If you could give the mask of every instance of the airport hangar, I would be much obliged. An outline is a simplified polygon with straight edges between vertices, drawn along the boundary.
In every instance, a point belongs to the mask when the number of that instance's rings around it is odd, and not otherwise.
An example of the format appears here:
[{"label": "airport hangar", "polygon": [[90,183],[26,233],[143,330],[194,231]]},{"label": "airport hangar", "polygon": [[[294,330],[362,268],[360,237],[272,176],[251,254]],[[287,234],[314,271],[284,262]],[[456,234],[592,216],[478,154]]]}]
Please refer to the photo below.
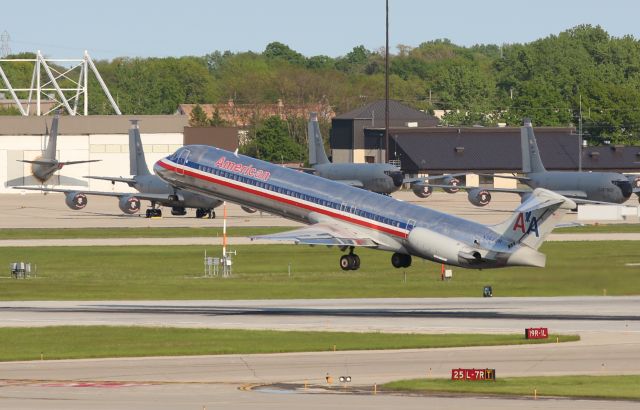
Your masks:
[{"label": "airport hangar", "polygon": [[[416,176],[472,172],[467,176],[466,185],[493,184],[497,187],[516,188],[516,180],[482,178],[472,173],[503,173],[509,175],[522,171],[522,157],[520,143],[520,127],[440,127],[438,118],[394,101],[390,101],[389,120],[388,154],[384,138],[385,100],[379,100],[368,105],[332,118],[332,131],[330,143],[334,162],[354,162],[358,163],[395,161],[407,175]],[[534,130],[544,164],[548,170],[570,171],[579,169],[580,138],[574,127],[536,127],[534,118]],[[603,145],[605,146],[582,146],[582,169],[586,171],[608,171],[626,173],[637,173],[640,169],[640,146]]]},{"label": "airport hangar", "polygon": [[[390,101],[390,124],[388,157],[384,137],[384,100],[380,100],[333,118],[330,143],[334,162],[383,162],[396,159],[406,175],[417,176],[467,172],[512,174],[521,171],[520,127],[441,127],[437,118],[395,101]],[[207,144],[233,151],[238,147],[238,127],[188,127],[188,115],[108,115],[104,116],[62,116],[59,123],[58,159],[65,161],[99,159],[99,162],[67,166],[49,181],[48,185],[59,185],[95,190],[114,190],[110,182],[84,179],[84,175],[105,176],[129,176],[128,131],[131,119],[138,119],[148,166],[183,145],[194,144]],[[17,160],[34,160],[45,146],[47,130],[51,123],[51,117],[23,116],[2,116],[0,123],[0,193],[20,193],[11,186],[39,185],[30,175],[30,165]],[[545,166],[550,170],[578,170],[579,137],[573,127],[534,127]],[[582,166],[584,170],[612,171],[637,173],[640,169],[640,148],[610,145],[582,148]],[[515,181],[510,179],[485,180],[473,174],[466,178],[466,185],[493,184],[497,187],[515,187]],[[132,188],[120,183],[115,189],[122,192],[133,192]]]},{"label": "airport hangar", "polygon": [[[88,175],[99,176],[129,176],[129,152],[128,131],[130,127],[130,120],[138,120],[147,163],[150,170],[157,160],[170,154],[183,145],[194,144],[214,145],[234,152],[238,144],[238,127],[189,127],[187,115],[102,115],[100,116],[61,116],[58,129],[57,158],[62,161],[89,160],[102,160],[97,162],[65,166],[62,170],[56,173],[47,184],[103,191],[136,192],[125,184],[119,184],[115,187],[108,181],[88,180],[81,177]],[[47,130],[51,125],[52,117],[22,116],[1,116],[0,121],[0,193],[20,193],[11,186],[40,185],[31,175],[30,165],[17,160],[32,160],[39,156],[47,141]]]}]

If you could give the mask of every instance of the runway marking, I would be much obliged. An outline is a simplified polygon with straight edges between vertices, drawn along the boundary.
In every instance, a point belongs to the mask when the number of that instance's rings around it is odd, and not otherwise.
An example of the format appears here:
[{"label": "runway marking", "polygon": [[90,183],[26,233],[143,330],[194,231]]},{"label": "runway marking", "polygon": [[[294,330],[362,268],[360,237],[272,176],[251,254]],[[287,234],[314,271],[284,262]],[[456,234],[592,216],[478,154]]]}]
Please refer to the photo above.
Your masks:
[{"label": "runway marking", "polygon": [[640,263],[626,263],[625,266],[630,266],[628,267],[636,266],[640,266]]}]

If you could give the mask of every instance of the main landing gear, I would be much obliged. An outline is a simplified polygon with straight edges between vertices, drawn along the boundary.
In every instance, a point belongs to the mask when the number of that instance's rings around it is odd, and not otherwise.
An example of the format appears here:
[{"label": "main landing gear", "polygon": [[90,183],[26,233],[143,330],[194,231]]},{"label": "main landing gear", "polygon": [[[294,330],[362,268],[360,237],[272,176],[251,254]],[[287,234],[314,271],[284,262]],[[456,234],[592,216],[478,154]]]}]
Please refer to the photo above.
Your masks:
[{"label": "main landing gear", "polygon": [[160,208],[148,208],[146,211],[146,216],[147,218],[158,217],[162,217],[162,212]]},{"label": "main landing gear", "polygon": [[216,217],[215,212],[211,209],[203,208],[199,208],[197,209],[196,210],[196,218],[204,218],[206,217],[210,219],[214,219]]},{"label": "main landing gear", "polygon": [[405,268],[410,266],[412,261],[412,259],[410,255],[398,253],[397,252],[392,255],[391,260],[392,265],[396,268]]},{"label": "main landing gear", "polygon": [[353,253],[354,247],[350,247],[350,250],[349,254],[341,256],[340,261],[340,267],[344,270],[357,270],[360,266],[360,260],[359,256]]}]

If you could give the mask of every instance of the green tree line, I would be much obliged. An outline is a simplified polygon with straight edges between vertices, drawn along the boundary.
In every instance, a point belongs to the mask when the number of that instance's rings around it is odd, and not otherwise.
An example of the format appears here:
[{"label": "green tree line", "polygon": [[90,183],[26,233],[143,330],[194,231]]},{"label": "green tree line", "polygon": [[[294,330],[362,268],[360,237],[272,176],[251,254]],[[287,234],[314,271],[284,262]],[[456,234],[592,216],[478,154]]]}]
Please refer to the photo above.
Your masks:
[{"label": "green tree line", "polygon": [[[427,41],[415,47],[399,45],[390,57],[390,97],[419,109],[430,111],[445,110],[444,125],[493,125],[501,123],[517,127],[525,116],[532,118],[534,126],[576,126],[582,113],[584,131],[594,144],[608,139],[612,143],[640,144],[640,110],[635,106],[640,99],[640,42],[631,36],[614,37],[598,26],[580,25],[554,35],[524,44],[458,46],[445,39]],[[346,55],[335,58],[321,55],[307,57],[280,42],[272,42],[261,52],[243,52],[215,51],[207,55],[175,58],[119,58],[109,61],[96,61],[97,66],[124,114],[171,114],[180,103],[218,103],[232,99],[237,103],[273,103],[280,98],[287,104],[317,103],[325,98],[339,114],[384,97],[384,50],[369,50],[362,46],[355,47]],[[93,114],[113,113],[106,99],[100,92],[92,92],[89,111]],[[25,66],[5,66],[5,71],[14,70],[9,76],[22,76],[27,85],[32,72]],[[90,88],[98,89],[97,81],[91,79]],[[254,135],[261,124],[255,123]]]}]

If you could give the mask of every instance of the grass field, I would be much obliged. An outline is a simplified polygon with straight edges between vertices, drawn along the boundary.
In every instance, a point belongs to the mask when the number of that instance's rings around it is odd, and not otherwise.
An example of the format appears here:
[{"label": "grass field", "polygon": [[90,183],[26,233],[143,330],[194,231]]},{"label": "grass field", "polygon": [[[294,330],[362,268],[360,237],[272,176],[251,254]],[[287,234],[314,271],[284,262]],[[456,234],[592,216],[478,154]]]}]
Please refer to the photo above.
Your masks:
[{"label": "grass field", "polygon": [[[390,263],[391,253],[364,249],[358,251],[363,263],[358,271],[342,271],[338,266],[340,251],[335,248],[282,245],[259,245],[237,246],[233,278],[203,278],[205,246],[168,246],[4,248],[0,249],[0,266],[7,270],[0,274],[0,300],[62,300],[245,299],[386,297],[422,297],[481,296],[483,285],[492,285],[495,296],[640,295],[640,267],[625,264],[640,262],[637,244],[629,241],[607,242],[547,242],[541,249],[548,257],[546,268],[512,268],[477,271],[455,268],[453,281],[440,281],[440,265],[415,259],[412,267],[405,269],[393,269]],[[26,280],[9,279],[8,263],[23,260],[37,265],[38,278]],[[208,255],[221,253],[220,247],[208,247]]]},{"label": "grass field", "polygon": [[[9,229],[0,229],[0,240],[5,239],[57,239],[80,238],[140,238],[144,237],[153,238],[161,237],[165,238],[172,237],[222,237],[222,227],[186,227],[166,228],[148,227],[146,228],[83,228],[79,229],[71,228],[61,229],[39,228]],[[573,227],[559,228],[553,233],[640,233],[640,224],[610,224],[608,225],[590,225]],[[228,236],[247,236],[268,234],[286,231],[292,229],[291,227],[233,227],[228,230]]]},{"label": "grass field", "polygon": [[[37,239],[102,238],[140,238],[213,237],[222,237],[222,227],[198,227],[150,228],[136,228],[68,228],[62,229],[40,228],[6,229],[0,229],[0,240],[19,239]],[[249,236],[275,233],[293,229],[290,227],[232,227],[227,232],[229,236]]]},{"label": "grass field", "polygon": [[640,375],[608,376],[569,376],[501,378],[497,373],[497,380],[480,382],[456,381],[445,379],[422,379],[401,381],[389,383],[382,386],[381,390],[394,390],[416,392],[443,392],[526,396],[533,397],[535,389],[538,396],[558,396],[592,398],[608,398],[640,400]]},{"label": "grass field", "polygon": [[547,340],[525,340],[523,335],[453,334],[422,335],[418,334],[355,333],[341,332],[315,332],[207,329],[89,326],[61,326],[38,328],[0,328],[0,361],[55,359],[76,359],[81,358],[229,354],[273,353],[311,351],[328,351],[337,350],[362,350],[504,345],[555,342],[557,336],[561,342],[580,340],[577,336],[566,335],[553,335]]},{"label": "grass field", "polygon": [[604,224],[592,225],[576,226],[557,228],[552,232],[557,234],[568,233],[640,233],[640,224],[635,224],[621,223],[619,224]]}]

